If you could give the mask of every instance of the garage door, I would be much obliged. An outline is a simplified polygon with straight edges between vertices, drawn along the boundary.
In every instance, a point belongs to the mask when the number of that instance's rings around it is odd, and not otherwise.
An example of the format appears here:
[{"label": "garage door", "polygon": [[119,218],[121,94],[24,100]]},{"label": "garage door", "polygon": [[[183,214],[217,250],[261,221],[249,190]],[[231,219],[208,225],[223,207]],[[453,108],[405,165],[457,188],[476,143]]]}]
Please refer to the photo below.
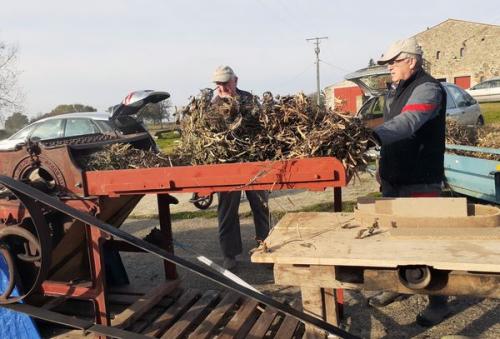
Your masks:
[{"label": "garage door", "polygon": [[463,89],[467,89],[470,88],[470,76],[462,76],[460,77],[456,77],[454,78],[454,82],[455,84]]}]

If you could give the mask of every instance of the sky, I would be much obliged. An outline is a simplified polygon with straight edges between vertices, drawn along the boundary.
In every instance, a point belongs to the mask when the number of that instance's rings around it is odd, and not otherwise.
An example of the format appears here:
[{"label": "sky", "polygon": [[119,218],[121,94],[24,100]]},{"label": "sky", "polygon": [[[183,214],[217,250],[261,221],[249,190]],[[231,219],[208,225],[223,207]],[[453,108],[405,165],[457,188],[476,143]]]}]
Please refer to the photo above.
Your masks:
[{"label": "sky", "polygon": [[392,42],[414,35],[450,18],[492,24],[500,25],[500,3],[496,0],[343,1],[287,0],[228,0],[194,1],[138,0],[72,1],[46,0],[12,1],[2,0],[0,15],[0,41],[18,46],[17,68],[20,72],[19,84],[24,94],[24,111],[29,117],[48,112],[58,105],[79,103],[103,110],[120,102],[130,91],[146,89],[161,90],[170,92],[172,104],[179,106],[185,105],[191,95],[196,95],[201,88],[212,87],[211,75],[218,65],[230,65],[239,77],[238,87],[258,95],[268,90],[275,94],[289,94],[301,91],[312,93],[316,88],[315,45],[305,39],[316,37],[329,37],[320,44],[320,75],[322,88],[342,80],[344,75],[368,65],[370,58],[377,59]]}]

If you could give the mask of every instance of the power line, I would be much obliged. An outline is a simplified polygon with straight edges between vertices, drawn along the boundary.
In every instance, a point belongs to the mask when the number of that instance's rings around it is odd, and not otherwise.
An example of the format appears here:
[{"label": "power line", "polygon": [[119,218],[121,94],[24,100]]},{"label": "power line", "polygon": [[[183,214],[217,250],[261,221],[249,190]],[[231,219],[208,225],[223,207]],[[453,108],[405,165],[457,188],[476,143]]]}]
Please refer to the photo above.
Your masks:
[{"label": "power line", "polygon": [[314,50],[316,55],[316,70],[317,90],[317,105],[320,106],[320,66],[319,68],[320,61],[319,56],[320,50],[319,46],[320,42],[320,40],[327,39],[329,38],[327,37],[316,37],[312,38],[307,38],[306,41],[310,41],[315,40],[315,42],[316,46]]},{"label": "power line", "polygon": [[344,72],[349,72],[349,70],[347,70],[341,67],[334,65],[323,60],[320,60],[320,62],[329,66],[336,69],[340,70]]}]

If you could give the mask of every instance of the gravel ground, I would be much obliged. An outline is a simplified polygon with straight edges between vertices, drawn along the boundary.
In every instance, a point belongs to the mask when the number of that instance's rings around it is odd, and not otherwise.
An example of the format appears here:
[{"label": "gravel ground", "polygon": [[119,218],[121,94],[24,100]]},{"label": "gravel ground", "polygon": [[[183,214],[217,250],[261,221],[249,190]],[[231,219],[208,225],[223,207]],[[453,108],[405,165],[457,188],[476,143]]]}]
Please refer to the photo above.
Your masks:
[{"label": "gravel ground", "polygon": [[[439,325],[429,329],[421,327],[415,323],[415,316],[426,306],[426,296],[414,295],[380,309],[375,309],[367,306],[366,298],[374,292],[361,292],[345,291],[346,302],[345,315],[342,326],[355,334],[365,338],[439,338],[445,335],[463,335],[482,338],[500,338],[500,304],[499,300],[465,297],[450,298],[450,306],[454,314]],[[174,253],[189,260],[196,261],[194,253],[199,253],[221,264],[222,260],[217,238],[217,223],[215,219],[196,218],[188,220],[180,220],[173,222],[173,230],[175,241],[189,247],[189,252],[177,246]],[[255,246],[252,218],[241,219],[241,224],[244,252],[238,259],[239,263],[236,274],[259,290],[280,300],[300,298],[298,287],[274,285],[272,270],[262,265],[251,263],[248,252]],[[123,258],[133,284],[155,287],[163,278],[162,261],[149,254],[135,254],[123,253]],[[271,209],[291,210],[321,202],[331,201],[333,194],[331,190],[323,192],[305,192],[301,191],[273,192],[270,201]],[[124,224],[122,229],[138,237],[144,237],[152,227],[158,226],[158,220],[140,218],[157,214],[155,196],[145,197],[133,212],[133,217]],[[369,175],[363,175],[355,185],[350,185],[343,190],[343,199],[347,201],[377,190],[377,185]],[[219,285],[179,268],[179,273],[183,280],[183,286],[205,289],[224,289]],[[176,196],[181,203],[172,206],[172,212],[196,210],[188,201],[191,196],[184,194]],[[240,212],[249,211],[248,202],[242,201]],[[75,338],[67,333],[59,338]]]}]

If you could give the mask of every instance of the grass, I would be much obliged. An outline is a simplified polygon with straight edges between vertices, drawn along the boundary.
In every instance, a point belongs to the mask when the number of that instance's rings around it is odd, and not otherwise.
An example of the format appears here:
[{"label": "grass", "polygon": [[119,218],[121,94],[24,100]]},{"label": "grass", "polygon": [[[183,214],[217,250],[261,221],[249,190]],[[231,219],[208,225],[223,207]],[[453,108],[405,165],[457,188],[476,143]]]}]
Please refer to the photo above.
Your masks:
[{"label": "grass", "polygon": [[175,131],[171,131],[171,132],[164,133],[161,138],[156,139],[156,143],[163,153],[167,154],[171,154],[171,153],[176,146],[180,138],[179,133]]},{"label": "grass", "polygon": [[500,102],[488,102],[486,103],[480,103],[481,110],[485,119],[485,123],[487,124],[494,123],[500,123]]}]

